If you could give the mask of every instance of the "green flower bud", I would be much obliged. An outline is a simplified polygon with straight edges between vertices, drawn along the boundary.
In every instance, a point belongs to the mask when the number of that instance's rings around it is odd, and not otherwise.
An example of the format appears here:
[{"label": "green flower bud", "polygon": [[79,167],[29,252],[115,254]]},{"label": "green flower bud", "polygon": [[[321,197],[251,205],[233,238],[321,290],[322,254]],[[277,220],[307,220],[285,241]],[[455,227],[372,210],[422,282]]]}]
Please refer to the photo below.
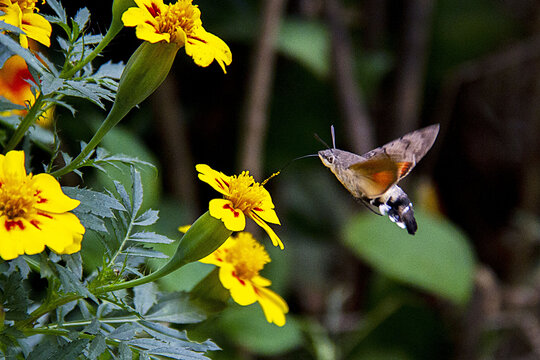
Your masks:
[{"label": "green flower bud", "polygon": [[160,42],[154,44],[147,42],[143,42],[130,58],[122,74],[119,84],[116,99],[111,113],[116,110],[121,117],[125,116],[132,108],[140,103],[153,93],[166,78],[174,61],[176,54],[180,47],[176,44],[172,43]]}]

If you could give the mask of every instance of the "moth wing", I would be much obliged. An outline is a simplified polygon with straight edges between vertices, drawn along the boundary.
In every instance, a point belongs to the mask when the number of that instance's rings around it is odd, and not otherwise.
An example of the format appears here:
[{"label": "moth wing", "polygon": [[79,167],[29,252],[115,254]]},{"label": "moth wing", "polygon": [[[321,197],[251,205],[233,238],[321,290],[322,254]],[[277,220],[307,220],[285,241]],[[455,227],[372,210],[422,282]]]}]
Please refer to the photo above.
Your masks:
[{"label": "moth wing", "polygon": [[426,154],[430,149],[434,143],[439,131],[439,124],[435,124],[409,133],[380,147],[370,151],[362,156],[367,159],[376,158],[382,155],[386,155],[396,163],[399,170],[399,180],[407,176],[414,167]]},{"label": "moth wing", "polygon": [[365,196],[369,198],[374,198],[382,195],[399,180],[400,169],[397,163],[387,156],[383,154],[383,155],[373,157],[370,159],[353,164],[348,168],[354,172],[357,181],[357,185]]}]

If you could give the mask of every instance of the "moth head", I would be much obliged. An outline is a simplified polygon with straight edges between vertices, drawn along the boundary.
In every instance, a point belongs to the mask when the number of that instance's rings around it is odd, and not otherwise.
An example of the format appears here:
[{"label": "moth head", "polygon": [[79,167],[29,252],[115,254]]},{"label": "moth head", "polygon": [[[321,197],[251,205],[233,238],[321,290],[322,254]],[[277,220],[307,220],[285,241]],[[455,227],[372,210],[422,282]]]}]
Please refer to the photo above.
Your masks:
[{"label": "moth head", "polygon": [[334,149],[325,149],[327,150],[322,150],[318,152],[318,155],[322,162],[325,166],[330,168],[335,167],[336,160],[337,158]]}]

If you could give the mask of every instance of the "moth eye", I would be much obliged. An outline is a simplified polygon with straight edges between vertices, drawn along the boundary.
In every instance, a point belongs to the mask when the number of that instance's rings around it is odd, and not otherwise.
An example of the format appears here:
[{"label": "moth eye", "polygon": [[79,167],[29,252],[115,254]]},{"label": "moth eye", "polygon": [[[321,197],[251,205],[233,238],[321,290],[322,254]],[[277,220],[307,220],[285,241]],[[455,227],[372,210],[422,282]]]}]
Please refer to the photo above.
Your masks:
[{"label": "moth eye", "polygon": [[327,159],[330,164],[333,164],[335,159],[336,158],[332,155],[329,155]]}]

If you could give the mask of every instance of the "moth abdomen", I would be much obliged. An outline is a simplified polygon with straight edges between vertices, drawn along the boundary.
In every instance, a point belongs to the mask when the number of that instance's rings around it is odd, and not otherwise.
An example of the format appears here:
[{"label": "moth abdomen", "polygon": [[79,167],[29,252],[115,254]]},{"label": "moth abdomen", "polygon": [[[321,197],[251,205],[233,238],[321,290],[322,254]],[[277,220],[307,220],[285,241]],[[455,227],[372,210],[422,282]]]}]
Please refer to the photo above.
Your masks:
[{"label": "moth abdomen", "polygon": [[395,223],[400,227],[407,230],[409,234],[414,235],[417,230],[417,224],[414,215],[413,205],[407,195],[399,186],[395,185],[382,196],[374,199],[370,199],[369,203],[379,208],[380,213],[389,217],[391,221]]}]

